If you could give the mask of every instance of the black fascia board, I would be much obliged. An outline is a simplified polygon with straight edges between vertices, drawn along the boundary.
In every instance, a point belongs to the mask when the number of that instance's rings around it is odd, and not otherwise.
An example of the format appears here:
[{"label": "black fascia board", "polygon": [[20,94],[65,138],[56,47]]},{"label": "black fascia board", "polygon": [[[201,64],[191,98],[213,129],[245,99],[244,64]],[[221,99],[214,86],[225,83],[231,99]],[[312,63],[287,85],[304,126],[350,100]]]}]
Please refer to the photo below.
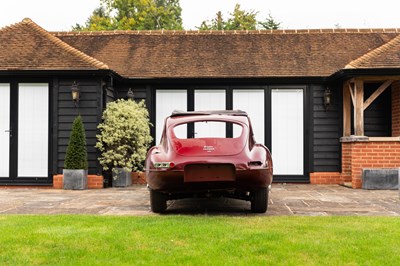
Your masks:
[{"label": "black fascia board", "polygon": [[33,77],[56,76],[100,76],[111,75],[118,78],[121,78],[119,74],[111,70],[105,69],[101,69],[97,70],[0,70],[0,78],[5,77],[29,76],[30,77],[35,76]]},{"label": "black fascia board", "polygon": [[222,85],[230,83],[235,83],[236,85],[257,84],[280,85],[306,84],[317,83],[325,83],[327,78],[328,77],[267,77],[263,78],[259,77],[226,77],[228,78],[220,77],[207,77],[195,78],[197,77],[179,78],[174,77],[172,78],[125,78],[119,79],[121,82],[131,84],[131,83],[140,84],[152,84],[156,85],[175,84],[181,84],[185,85],[189,83],[192,84],[204,85],[211,84],[216,85],[220,84]]},{"label": "black fascia board", "polygon": [[341,81],[356,77],[380,76],[382,76],[400,75],[400,68],[386,68],[364,69],[354,69],[348,68],[350,69],[342,69],[329,76],[327,80],[328,83],[332,83]]}]

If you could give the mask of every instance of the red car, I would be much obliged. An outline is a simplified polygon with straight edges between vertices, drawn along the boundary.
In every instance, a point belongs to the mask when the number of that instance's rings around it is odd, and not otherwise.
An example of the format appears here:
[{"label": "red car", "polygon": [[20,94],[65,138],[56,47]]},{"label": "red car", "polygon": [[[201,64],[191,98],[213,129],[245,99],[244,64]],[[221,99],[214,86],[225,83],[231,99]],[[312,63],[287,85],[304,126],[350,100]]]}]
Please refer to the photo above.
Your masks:
[{"label": "red car", "polygon": [[165,211],[167,207],[166,200],[178,199],[190,197],[199,197],[222,196],[250,201],[252,212],[261,213],[266,212],[268,205],[268,196],[273,177],[272,159],[269,150],[263,145],[255,142],[250,121],[246,112],[238,110],[215,111],[173,112],[171,116],[166,118],[160,144],[150,149],[147,155],[146,164],[146,178],[150,193],[151,208],[153,212],[160,213]]}]

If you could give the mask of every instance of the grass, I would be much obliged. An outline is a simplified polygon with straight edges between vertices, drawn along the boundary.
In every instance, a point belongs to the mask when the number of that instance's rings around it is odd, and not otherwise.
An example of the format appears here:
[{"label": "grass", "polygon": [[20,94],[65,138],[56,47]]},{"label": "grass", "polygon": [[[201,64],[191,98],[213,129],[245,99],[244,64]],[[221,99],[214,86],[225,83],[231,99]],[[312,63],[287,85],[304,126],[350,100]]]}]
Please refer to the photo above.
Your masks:
[{"label": "grass", "polygon": [[65,215],[63,216],[0,216],[0,265],[142,265],[318,265],[398,265],[400,240],[400,219],[393,217],[281,217],[171,216],[128,217],[78,216]]}]

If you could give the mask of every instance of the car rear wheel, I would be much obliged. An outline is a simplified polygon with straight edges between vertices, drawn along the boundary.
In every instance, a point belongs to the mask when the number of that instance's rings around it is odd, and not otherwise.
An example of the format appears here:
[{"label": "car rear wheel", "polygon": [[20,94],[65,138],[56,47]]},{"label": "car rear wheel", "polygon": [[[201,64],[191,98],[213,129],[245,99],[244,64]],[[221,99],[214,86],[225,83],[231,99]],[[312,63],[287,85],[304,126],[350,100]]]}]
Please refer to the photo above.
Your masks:
[{"label": "car rear wheel", "polygon": [[254,213],[264,213],[267,211],[268,203],[268,190],[267,188],[263,188],[263,189],[256,190],[251,193],[251,211]]},{"label": "car rear wheel", "polygon": [[165,211],[167,207],[167,199],[166,195],[160,192],[152,190],[150,190],[150,198],[151,208],[152,212],[157,213],[161,213]]}]

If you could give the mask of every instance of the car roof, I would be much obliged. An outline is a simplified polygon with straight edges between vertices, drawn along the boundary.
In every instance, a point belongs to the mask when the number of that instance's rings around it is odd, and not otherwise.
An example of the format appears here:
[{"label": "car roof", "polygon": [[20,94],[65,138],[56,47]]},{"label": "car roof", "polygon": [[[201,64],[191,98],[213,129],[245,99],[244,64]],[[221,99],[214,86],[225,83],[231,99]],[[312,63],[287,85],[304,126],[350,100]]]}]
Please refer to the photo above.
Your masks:
[{"label": "car roof", "polygon": [[241,110],[217,110],[197,111],[188,111],[174,110],[171,115],[170,117],[187,116],[192,116],[197,115],[195,116],[202,115],[217,115],[236,116],[248,116],[246,112]]},{"label": "car roof", "polygon": [[248,117],[246,112],[238,110],[222,110],[220,111],[192,111],[186,112],[174,111],[172,115],[166,119],[167,127],[174,125],[187,123],[201,121],[217,121],[237,123],[247,125],[249,125]]}]

